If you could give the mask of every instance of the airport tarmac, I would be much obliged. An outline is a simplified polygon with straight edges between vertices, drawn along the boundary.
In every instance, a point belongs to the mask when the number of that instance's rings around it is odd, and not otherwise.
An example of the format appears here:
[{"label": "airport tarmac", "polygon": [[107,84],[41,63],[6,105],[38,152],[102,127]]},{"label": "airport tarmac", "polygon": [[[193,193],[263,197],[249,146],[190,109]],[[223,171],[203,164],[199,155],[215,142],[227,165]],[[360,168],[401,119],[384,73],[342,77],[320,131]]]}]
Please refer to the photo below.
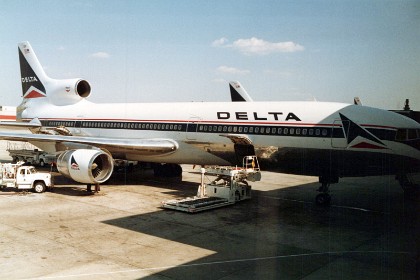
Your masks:
[{"label": "airport tarmac", "polygon": [[320,207],[314,204],[318,178],[263,172],[261,182],[253,183],[253,199],[226,207],[193,214],[160,209],[161,201],[195,195],[200,178],[190,166],[184,166],[183,180],[156,179],[149,172],[117,173],[108,185],[102,185],[100,193],[92,195],[87,194],[85,188],[57,175],[54,191],[41,194],[16,192],[10,189],[0,192],[0,279],[415,279],[420,235],[418,198],[407,198],[392,176],[341,179],[340,184],[332,185],[332,206]]}]

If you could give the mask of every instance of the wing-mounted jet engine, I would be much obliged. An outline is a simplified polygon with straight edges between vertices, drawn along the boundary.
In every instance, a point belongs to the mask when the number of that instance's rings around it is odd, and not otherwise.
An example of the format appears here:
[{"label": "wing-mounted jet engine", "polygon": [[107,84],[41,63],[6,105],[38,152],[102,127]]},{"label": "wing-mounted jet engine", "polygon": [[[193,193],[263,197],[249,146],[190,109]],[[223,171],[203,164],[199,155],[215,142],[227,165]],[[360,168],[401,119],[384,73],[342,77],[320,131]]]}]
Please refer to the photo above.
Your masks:
[{"label": "wing-mounted jet engine", "polygon": [[102,183],[109,179],[113,171],[113,166],[114,166],[112,157],[107,153],[100,150],[90,149],[78,149],[76,150],[69,150],[60,154],[57,159],[57,166],[58,170],[61,174],[78,182],[88,184],[97,184]]}]

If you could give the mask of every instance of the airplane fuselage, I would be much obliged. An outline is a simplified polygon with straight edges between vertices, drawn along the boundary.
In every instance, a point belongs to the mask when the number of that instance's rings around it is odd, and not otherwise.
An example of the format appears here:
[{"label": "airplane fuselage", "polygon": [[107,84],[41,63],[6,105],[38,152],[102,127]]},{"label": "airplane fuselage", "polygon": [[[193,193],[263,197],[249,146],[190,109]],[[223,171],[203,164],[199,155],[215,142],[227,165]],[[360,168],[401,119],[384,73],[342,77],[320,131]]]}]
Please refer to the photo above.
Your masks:
[{"label": "airplane fuselage", "polygon": [[212,165],[240,165],[244,155],[255,153],[258,157],[263,169],[318,176],[329,173],[335,176],[357,176],[392,173],[401,160],[410,162],[417,166],[420,155],[418,137],[409,143],[408,139],[397,139],[397,135],[401,129],[414,129],[415,133],[420,133],[420,124],[393,113],[378,109],[339,103],[315,102],[263,102],[241,103],[213,102],[114,104],[97,104],[84,100],[72,105],[57,106],[41,100],[45,98],[37,98],[30,101],[38,104],[32,104],[18,115],[25,122],[37,117],[45,127],[65,126],[76,136],[106,137],[136,139],[152,138],[172,139],[180,145],[175,152],[157,157],[136,153],[136,151],[113,149],[109,151],[116,158],[152,162]]}]

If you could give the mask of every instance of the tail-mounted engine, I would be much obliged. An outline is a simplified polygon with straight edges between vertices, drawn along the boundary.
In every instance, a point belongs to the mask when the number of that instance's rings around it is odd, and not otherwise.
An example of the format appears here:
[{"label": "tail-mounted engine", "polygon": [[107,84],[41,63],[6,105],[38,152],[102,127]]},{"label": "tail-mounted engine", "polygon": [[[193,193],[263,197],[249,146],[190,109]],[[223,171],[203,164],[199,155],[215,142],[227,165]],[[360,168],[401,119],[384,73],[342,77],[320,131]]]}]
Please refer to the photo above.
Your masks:
[{"label": "tail-mounted engine", "polygon": [[59,155],[57,159],[57,167],[59,172],[65,176],[70,178],[78,182],[86,184],[91,184],[102,183],[109,179],[113,171],[113,166],[114,166],[112,157],[108,154],[100,150],[80,149],[75,150],[68,150]]},{"label": "tail-mounted engine", "polygon": [[50,79],[46,85],[47,91],[47,95],[52,103],[56,105],[66,105],[73,104],[89,96],[91,92],[91,87],[88,81],[81,79],[66,79],[62,80],[58,79]]}]

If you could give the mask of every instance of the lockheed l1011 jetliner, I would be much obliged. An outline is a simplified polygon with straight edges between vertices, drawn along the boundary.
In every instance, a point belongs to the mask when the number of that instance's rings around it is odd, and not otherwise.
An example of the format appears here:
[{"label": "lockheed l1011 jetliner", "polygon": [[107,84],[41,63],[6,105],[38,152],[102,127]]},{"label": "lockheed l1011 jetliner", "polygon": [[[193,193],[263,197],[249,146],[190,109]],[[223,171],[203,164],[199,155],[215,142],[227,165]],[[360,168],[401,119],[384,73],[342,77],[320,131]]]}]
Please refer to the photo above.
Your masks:
[{"label": "lockheed l1011 jetliner", "polygon": [[330,199],[328,188],[331,183],[337,183],[340,177],[392,174],[397,174],[402,186],[406,184],[407,173],[419,171],[420,163],[420,125],[415,121],[391,112],[374,108],[339,103],[319,102],[226,102],[119,104],[96,104],[86,100],[92,90],[89,82],[82,79],[57,80],[47,77],[28,41],[18,44],[23,100],[17,110],[17,122],[14,127],[30,129],[33,133],[0,132],[0,139],[28,141],[48,152],[58,153],[57,165],[60,172],[78,182],[89,184],[97,184],[106,181],[113,171],[113,158],[158,163],[161,172],[179,175],[182,171],[179,164],[213,165],[237,165],[245,155],[257,155],[262,169],[297,174],[319,176],[321,185],[317,203],[327,203]]}]

